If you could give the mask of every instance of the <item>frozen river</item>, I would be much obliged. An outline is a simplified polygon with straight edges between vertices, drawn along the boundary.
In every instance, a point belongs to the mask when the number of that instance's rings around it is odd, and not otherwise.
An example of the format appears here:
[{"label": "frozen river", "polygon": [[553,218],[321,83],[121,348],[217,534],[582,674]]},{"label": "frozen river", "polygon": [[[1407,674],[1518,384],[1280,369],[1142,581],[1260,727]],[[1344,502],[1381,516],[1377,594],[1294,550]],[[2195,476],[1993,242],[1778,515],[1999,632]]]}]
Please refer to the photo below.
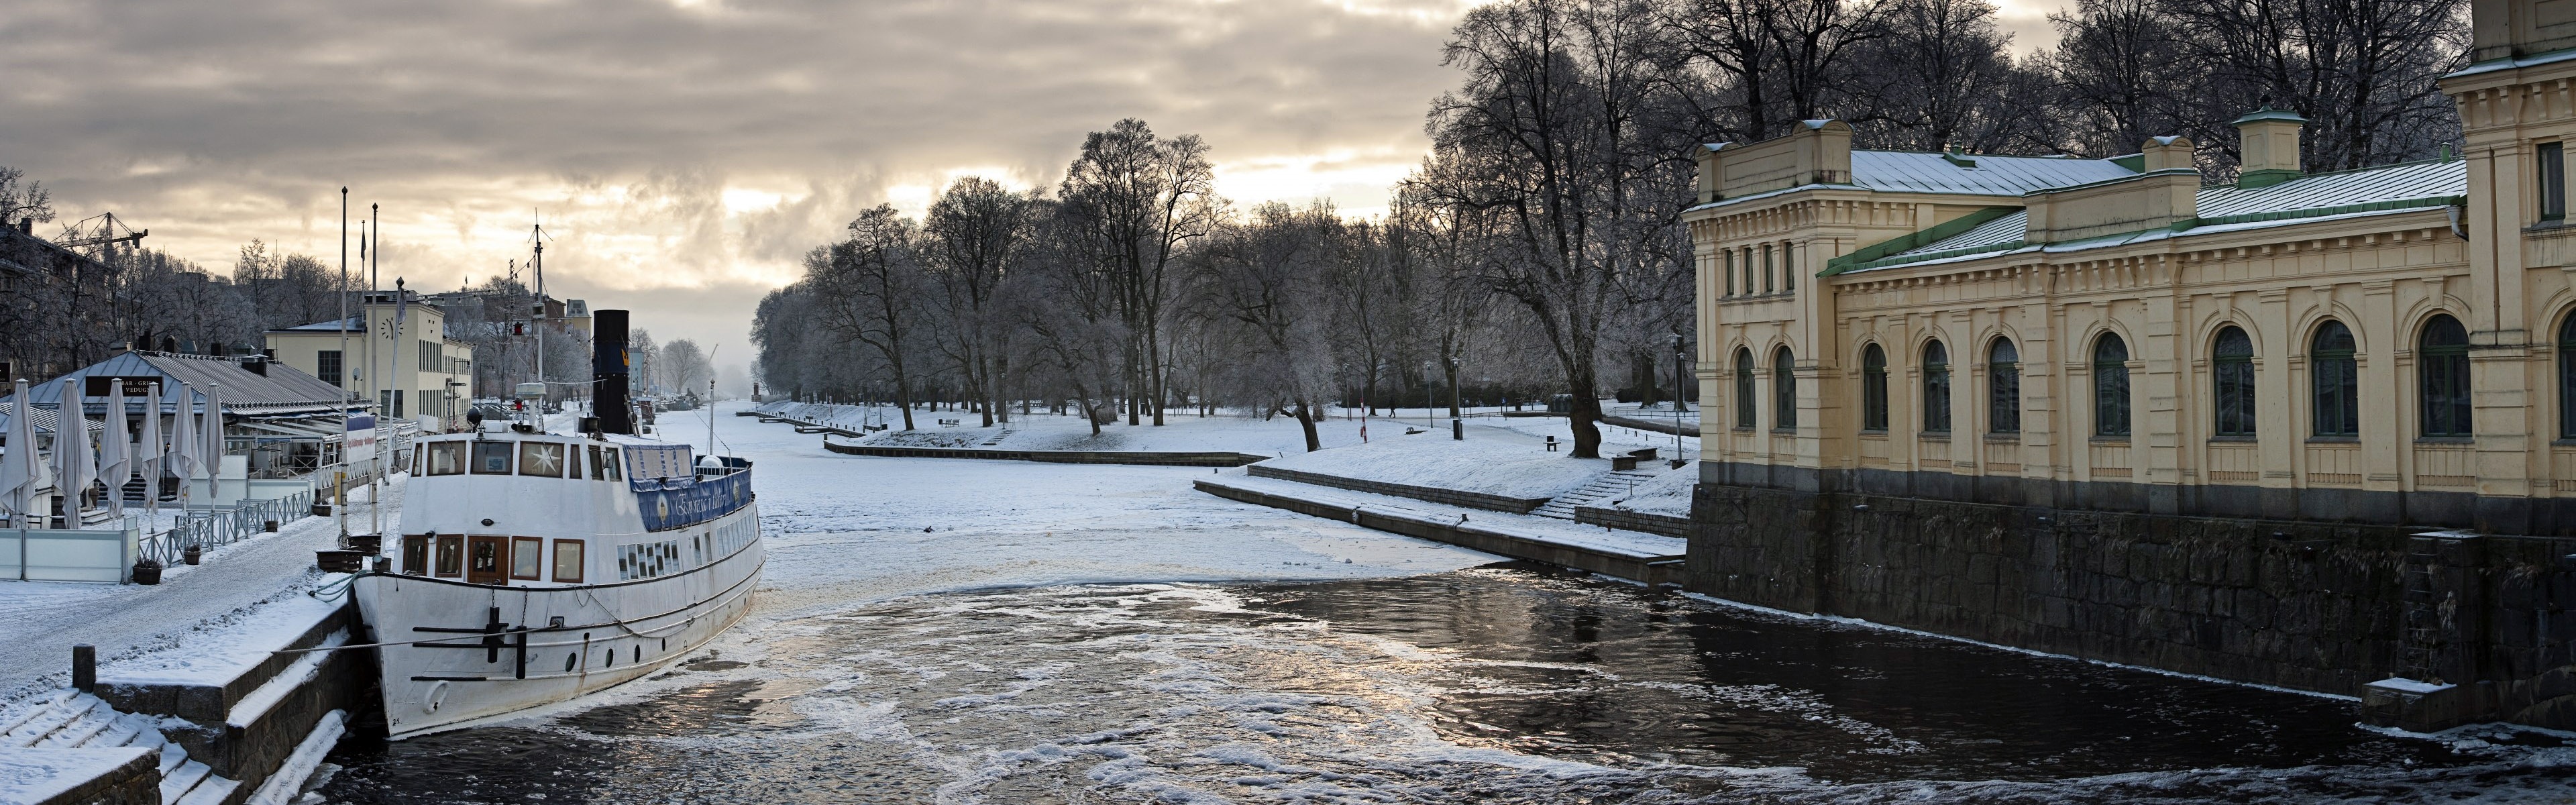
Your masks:
[{"label": "frozen river", "polygon": [[783,426],[720,416],[722,438],[759,462],[757,488],[774,546],[757,614],[687,666],[568,708],[394,744],[345,742],[321,795],[338,802],[1354,802],[1982,802],[2567,801],[2576,782],[2576,752],[2533,732],[2398,738],[2354,728],[2349,701],[2190,680],[1855,626],[1781,617],[1497,561],[1494,557],[1220,500],[1189,490],[1196,470],[839,457]]}]

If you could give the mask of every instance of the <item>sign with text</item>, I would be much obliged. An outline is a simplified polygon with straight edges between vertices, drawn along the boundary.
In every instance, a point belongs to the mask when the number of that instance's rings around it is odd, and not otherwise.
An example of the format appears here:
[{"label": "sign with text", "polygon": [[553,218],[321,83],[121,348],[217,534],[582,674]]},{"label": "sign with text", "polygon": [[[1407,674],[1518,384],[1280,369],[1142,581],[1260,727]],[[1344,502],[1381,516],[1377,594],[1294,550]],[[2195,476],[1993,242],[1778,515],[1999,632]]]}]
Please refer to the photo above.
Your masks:
[{"label": "sign with text", "polygon": [[112,394],[111,384],[123,384],[123,395],[132,400],[139,400],[147,397],[151,392],[151,385],[155,383],[169,384],[162,376],[119,376],[89,375],[84,377],[83,394],[88,397],[106,397]]}]

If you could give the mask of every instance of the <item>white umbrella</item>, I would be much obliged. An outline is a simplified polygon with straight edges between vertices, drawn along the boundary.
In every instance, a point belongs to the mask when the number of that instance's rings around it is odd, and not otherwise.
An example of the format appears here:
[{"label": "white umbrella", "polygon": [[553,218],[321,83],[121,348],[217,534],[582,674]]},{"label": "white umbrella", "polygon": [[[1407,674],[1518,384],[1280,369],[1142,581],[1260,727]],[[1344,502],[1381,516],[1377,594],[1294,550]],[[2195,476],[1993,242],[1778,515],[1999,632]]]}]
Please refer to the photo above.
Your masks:
[{"label": "white umbrella", "polygon": [[27,519],[40,514],[29,510],[35,506],[36,491],[52,483],[51,471],[40,458],[36,446],[36,428],[28,402],[29,390],[23,379],[14,382],[14,407],[11,413],[6,456],[0,456],[0,507],[18,519],[22,527],[27,525]]},{"label": "white umbrella", "polygon": [[210,384],[206,392],[206,404],[201,425],[201,436],[206,439],[206,448],[201,461],[212,490],[215,477],[220,471],[225,450],[224,431],[224,419],[219,396],[220,384]]},{"label": "white umbrella", "polygon": [[111,380],[105,419],[106,426],[99,462],[100,476],[108,485],[106,501],[112,516],[123,517],[122,491],[135,468],[135,464],[126,414],[127,404],[122,391],[124,384],[121,379]]},{"label": "white umbrella", "polygon": [[203,440],[198,436],[193,401],[196,393],[184,381],[179,386],[178,403],[174,419],[174,428],[170,438],[172,469],[181,480],[182,493],[184,497],[188,481],[198,477],[203,467]]},{"label": "white umbrella", "polygon": [[146,497],[150,515],[156,518],[160,480],[168,451],[161,424],[163,400],[162,386],[157,382],[152,384],[141,436],[132,460],[139,473],[143,476],[146,486]]},{"label": "white umbrella", "polygon": [[84,410],[85,402],[79,379],[65,379],[58,400],[58,409],[62,416],[54,444],[57,490],[64,498],[64,511],[70,526],[77,527],[80,517],[80,500],[98,478],[94,447],[90,439]]}]

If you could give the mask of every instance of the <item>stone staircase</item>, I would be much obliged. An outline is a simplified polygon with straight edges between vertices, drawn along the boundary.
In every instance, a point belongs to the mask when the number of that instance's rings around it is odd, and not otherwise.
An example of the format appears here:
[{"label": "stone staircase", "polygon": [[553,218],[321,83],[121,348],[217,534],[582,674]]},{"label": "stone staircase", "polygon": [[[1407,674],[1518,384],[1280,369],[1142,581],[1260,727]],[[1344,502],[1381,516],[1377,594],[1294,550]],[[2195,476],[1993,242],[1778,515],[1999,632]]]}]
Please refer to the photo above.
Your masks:
[{"label": "stone staircase", "polygon": [[215,775],[207,764],[189,758],[186,750],[160,732],[161,718],[120,712],[93,695],[65,690],[0,716],[0,748],[83,749],[109,749],[131,747],[159,752],[160,801],[177,805],[226,805],[240,800],[241,783]]},{"label": "stone staircase", "polygon": [[1657,477],[1657,473],[1643,470],[1618,470],[1599,477],[1584,486],[1554,498],[1529,513],[1534,515],[1572,521],[1576,519],[1576,507],[1589,506],[1618,498],[1632,491],[1637,486]]}]

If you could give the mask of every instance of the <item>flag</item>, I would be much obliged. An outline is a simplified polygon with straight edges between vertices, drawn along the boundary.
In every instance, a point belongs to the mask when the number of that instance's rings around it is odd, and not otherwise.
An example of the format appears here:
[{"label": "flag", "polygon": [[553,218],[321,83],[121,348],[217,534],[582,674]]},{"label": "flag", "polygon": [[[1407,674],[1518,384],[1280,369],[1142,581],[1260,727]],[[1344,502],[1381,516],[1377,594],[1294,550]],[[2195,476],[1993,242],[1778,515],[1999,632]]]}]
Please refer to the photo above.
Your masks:
[{"label": "flag", "polygon": [[11,412],[6,453],[0,456],[0,508],[19,519],[20,526],[26,525],[26,519],[41,513],[29,511],[35,507],[36,490],[52,484],[51,471],[40,458],[36,446],[36,428],[28,401],[29,391],[27,384],[21,380],[14,383],[14,407]]},{"label": "flag", "polygon": [[127,403],[123,393],[124,382],[119,379],[111,382],[105,421],[106,426],[99,463],[101,479],[109,486],[106,498],[107,507],[113,516],[123,517],[122,490],[135,469],[135,464],[126,414]]},{"label": "flag", "polygon": [[63,509],[69,525],[77,527],[79,520],[80,499],[98,478],[94,449],[86,426],[85,401],[79,379],[65,379],[58,400],[58,409],[62,415],[54,443],[55,472],[57,492],[65,498]]}]

